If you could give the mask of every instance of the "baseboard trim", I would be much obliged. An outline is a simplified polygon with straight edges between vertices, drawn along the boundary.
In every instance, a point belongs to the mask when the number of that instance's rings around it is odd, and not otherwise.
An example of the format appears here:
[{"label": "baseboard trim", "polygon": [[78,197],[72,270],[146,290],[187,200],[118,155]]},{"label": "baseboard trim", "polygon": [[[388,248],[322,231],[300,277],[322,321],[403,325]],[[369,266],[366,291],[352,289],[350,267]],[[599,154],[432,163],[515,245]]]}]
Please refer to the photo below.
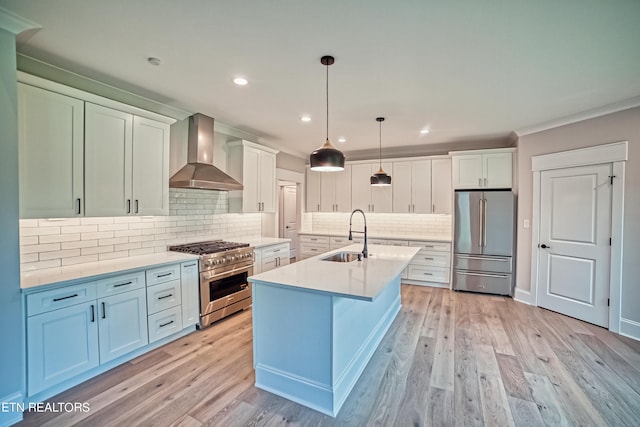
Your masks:
[{"label": "baseboard trim", "polygon": [[516,288],[515,289],[513,299],[519,302],[529,305],[534,305],[531,300],[531,292]]},{"label": "baseboard trim", "polygon": [[638,322],[627,319],[622,318],[620,321],[620,335],[621,335],[640,341],[640,322]]},{"label": "baseboard trim", "polygon": [[0,426],[10,426],[23,420],[23,411],[24,407],[23,396],[22,392],[16,392],[6,396],[0,397],[0,404],[3,408],[0,408]]}]

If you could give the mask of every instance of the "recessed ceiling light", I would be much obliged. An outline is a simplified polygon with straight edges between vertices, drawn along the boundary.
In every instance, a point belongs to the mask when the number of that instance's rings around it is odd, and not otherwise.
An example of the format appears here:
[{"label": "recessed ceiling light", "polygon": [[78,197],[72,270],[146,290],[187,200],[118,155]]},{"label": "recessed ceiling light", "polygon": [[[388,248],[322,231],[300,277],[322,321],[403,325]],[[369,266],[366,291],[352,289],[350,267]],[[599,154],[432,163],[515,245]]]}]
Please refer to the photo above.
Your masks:
[{"label": "recessed ceiling light", "polygon": [[304,122],[309,122],[311,121],[311,117],[307,115],[303,115],[305,116],[301,116],[300,120]]},{"label": "recessed ceiling light", "polygon": [[346,141],[346,138],[344,137],[339,137],[338,140],[338,142],[343,143],[347,142]]},{"label": "recessed ceiling light", "polygon": [[149,64],[156,66],[158,66],[161,64],[161,60],[159,58],[153,57],[149,57],[147,60]]},{"label": "recessed ceiling light", "polygon": [[420,132],[420,134],[428,134],[429,132],[429,130],[427,129],[422,129]]},{"label": "recessed ceiling light", "polygon": [[240,77],[237,77],[236,79],[235,77],[233,81],[236,85],[243,86],[248,84],[248,80],[244,78]]}]

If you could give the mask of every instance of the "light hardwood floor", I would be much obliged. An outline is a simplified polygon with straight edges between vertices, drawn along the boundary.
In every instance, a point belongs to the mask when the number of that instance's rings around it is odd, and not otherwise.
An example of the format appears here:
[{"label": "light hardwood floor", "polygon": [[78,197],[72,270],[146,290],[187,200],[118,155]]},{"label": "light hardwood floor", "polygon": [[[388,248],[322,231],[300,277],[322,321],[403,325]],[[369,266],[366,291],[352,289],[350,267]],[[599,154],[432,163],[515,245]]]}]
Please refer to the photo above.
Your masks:
[{"label": "light hardwood floor", "polygon": [[442,289],[402,285],[403,307],[339,414],[335,419],[253,387],[251,310],[239,313],[208,329],[196,332],[123,365],[53,398],[53,402],[89,402],[89,413],[27,413],[21,425],[62,426],[257,426],[301,425],[306,426],[441,426],[474,425],[503,426],[571,425],[598,426],[640,426],[640,343],[577,320],[501,297],[454,292]]}]

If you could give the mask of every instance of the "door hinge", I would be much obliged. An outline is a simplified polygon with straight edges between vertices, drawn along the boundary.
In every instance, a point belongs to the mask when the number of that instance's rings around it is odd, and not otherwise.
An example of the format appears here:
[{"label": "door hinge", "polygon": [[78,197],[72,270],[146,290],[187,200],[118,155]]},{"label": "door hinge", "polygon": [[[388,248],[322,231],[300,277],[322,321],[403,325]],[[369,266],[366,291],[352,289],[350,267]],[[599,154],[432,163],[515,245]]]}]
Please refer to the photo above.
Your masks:
[{"label": "door hinge", "polygon": [[607,306],[610,306],[610,299],[608,299],[607,304]]},{"label": "door hinge", "polygon": [[613,180],[616,176],[617,175],[613,175],[609,176],[610,180],[610,184],[613,185]]}]

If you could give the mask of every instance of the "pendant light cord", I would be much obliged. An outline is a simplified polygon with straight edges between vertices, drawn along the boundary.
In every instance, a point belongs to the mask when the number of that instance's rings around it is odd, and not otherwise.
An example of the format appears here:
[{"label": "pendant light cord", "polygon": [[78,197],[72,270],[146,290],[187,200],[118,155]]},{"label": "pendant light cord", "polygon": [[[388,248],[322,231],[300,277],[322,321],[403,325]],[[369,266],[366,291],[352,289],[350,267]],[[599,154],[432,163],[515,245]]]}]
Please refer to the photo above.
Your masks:
[{"label": "pendant light cord", "polygon": [[328,72],[329,66],[327,63],[326,68],[326,140],[328,141],[329,120],[329,93]]},{"label": "pendant light cord", "polygon": [[382,121],[379,121],[379,165],[381,170],[382,170],[381,163],[381,129]]}]

